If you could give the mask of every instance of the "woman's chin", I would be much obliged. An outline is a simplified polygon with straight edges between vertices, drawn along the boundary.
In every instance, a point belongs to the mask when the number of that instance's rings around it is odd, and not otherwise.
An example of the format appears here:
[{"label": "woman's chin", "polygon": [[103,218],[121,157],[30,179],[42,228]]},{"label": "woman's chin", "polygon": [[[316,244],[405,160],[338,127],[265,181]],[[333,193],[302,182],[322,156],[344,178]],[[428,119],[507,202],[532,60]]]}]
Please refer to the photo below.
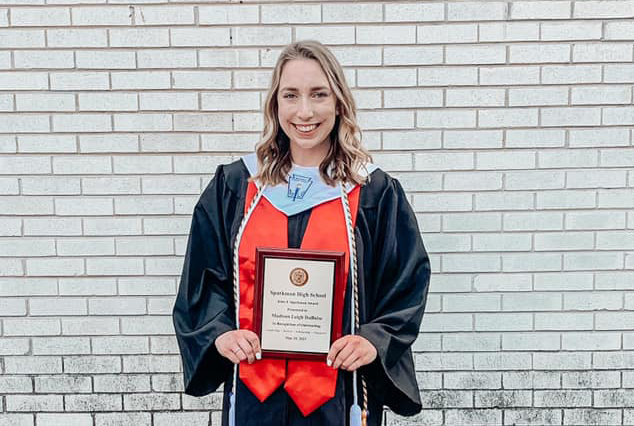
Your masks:
[{"label": "woman's chin", "polygon": [[317,149],[321,148],[321,145],[327,143],[325,140],[320,141],[318,138],[315,137],[311,138],[299,138],[293,141],[292,141],[295,146],[303,150],[310,150]]},{"label": "woman's chin", "polygon": [[[305,156],[318,158],[317,165],[327,153],[329,148],[329,143],[328,139],[320,140],[316,138],[310,140],[304,139],[291,139],[291,150],[296,160],[299,160],[300,157],[306,160]],[[312,159],[310,162],[314,162]]]}]

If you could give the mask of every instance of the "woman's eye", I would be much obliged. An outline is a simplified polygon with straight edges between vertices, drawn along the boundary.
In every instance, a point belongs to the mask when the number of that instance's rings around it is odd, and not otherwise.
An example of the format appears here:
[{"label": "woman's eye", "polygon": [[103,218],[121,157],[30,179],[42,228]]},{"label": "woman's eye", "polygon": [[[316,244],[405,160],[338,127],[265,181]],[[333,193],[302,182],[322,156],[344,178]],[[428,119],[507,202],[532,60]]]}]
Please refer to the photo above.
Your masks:
[{"label": "woman's eye", "polygon": [[[328,95],[328,93],[322,92],[318,92],[313,95],[316,95],[318,97],[327,97]],[[294,94],[288,93],[282,96],[285,98],[287,98],[286,99],[297,96]]]}]

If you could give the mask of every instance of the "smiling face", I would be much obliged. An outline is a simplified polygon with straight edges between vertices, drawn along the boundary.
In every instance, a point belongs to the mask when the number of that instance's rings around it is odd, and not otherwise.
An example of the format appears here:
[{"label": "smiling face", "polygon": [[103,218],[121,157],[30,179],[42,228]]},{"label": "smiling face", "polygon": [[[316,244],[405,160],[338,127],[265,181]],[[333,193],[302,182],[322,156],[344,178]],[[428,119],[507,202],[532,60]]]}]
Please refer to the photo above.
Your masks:
[{"label": "smiling face", "polygon": [[316,60],[312,59],[294,59],[287,62],[282,69],[277,97],[278,107],[278,118],[280,125],[290,140],[290,148],[293,161],[298,164],[306,166],[318,166],[328,152],[331,143],[329,135],[334,126],[337,113],[336,108],[336,97],[331,89],[325,74]]}]

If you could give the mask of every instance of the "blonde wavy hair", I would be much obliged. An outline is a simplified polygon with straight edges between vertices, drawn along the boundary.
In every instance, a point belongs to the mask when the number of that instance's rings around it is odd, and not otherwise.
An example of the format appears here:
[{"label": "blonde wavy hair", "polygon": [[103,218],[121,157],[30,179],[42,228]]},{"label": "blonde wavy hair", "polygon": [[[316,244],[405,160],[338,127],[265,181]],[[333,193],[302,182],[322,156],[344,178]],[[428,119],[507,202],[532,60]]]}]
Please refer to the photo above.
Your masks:
[{"label": "blonde wavy hair", "polygon": [[[289,61],[296,59],[313,59],[317,61],[327,78],[330,86],[336,97],[336,107],[339,113],[336,117],[334,126],[329,136],[331,141],[328,153],[319,166],[320,175],[327,184],[333,186],[338,182],[360,184],[364,183],[367,175],[363,176],[359,172],[372,158],[368,151],[361,145],[361,130],[357,123],[355,102],[345,79],[342,67],[330,50],[318,41],[304,40],[287,45],[281,53],[274,68],[270,86],[263,109],[264,119],[263,131],[255,149],[260,171],[250,179],[257,180],[268,185],[276,185],[283,182],[287,182],[286,178],[292,166],[290,151],[290,140],[279,124],[277,98],[283,66]],[[358,132],[359,138],[355,137]]]}]

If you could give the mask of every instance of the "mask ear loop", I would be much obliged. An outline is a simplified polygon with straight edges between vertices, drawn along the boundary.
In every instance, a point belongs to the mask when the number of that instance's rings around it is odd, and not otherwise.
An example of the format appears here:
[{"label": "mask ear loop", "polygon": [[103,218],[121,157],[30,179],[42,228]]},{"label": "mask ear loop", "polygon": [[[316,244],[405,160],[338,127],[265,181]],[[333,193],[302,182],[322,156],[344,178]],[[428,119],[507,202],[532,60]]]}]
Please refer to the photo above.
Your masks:
[{"label": "mask ear loop", "polygon": [[[239,273],[239,248],[244,230],[249,219],[263,194],[266,184],[258,190],[244,216],[238,229],[234,246],[233,261],[233,279],[235,314],[236,330],[240,328],[239,323],[240,292]],[[238,364],[234,364],[232,389],[230,393],[229,406],[229,426],[236,426],[236,421],[235,417],[236,413],[235,407],[236,405],[236,391],[238,376]]]},{"label": "mask ear loop", "polygon": [[[342,204],[344,212],[349,245],[350,261],[350,265],[349,272],[352,276],[352,293],[351,297],[354,302],[354,307],[351,311],[351,317],[350,322],[352,335],[356,334],[359,327],[358,287],[357,263],[356,254],[356,243],[349,202],[347,193],[342,182],[340,182]],[[367,406],[367,389],[365,379],[361,376],[363,399],[363,410],[359,407],[357,391],[358,385],[358,380],[357,369],[353,373],[353,404],[350,410],[350,426],[366,426],[368,413]]]}]

